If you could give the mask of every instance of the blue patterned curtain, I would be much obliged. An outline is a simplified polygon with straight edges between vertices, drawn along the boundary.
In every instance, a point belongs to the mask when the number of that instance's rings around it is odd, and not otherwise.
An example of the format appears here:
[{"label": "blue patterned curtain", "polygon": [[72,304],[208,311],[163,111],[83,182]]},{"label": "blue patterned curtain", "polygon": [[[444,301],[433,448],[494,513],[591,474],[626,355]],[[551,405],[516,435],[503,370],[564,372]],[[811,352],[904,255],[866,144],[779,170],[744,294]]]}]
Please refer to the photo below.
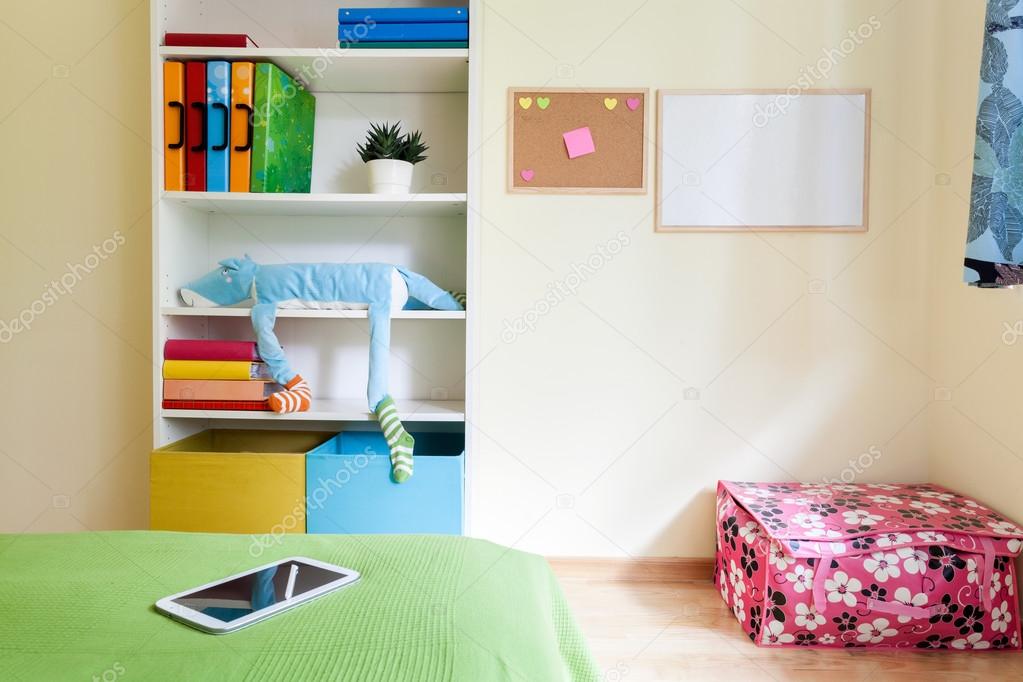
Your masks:
[{"label": "blue patterned curtain", "polygon": [[989,0],[983,50],[972,189],[965,264],[965,281],[975,286],[996,288],[1023,284],[1023,248],[1019,245],[1023,237],[1023,95],[1023,16],[1012,16],[1022,0]]}]

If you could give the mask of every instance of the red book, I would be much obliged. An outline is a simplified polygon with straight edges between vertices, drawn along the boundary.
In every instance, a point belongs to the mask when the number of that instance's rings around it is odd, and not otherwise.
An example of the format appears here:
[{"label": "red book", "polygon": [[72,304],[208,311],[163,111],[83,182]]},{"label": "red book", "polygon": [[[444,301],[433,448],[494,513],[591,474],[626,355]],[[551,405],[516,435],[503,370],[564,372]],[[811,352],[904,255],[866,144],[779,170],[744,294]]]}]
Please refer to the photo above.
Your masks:
[{"label": "red book", "polygon": [[186,156],[185,190],[190,191],[206,191],[206,148],[207,144],[206,133],[206,91],[207,87],[205,62],[191,61],[185,63]]},{"label": "red book", "polygon": [[172,339],[165,342],[164,358],[168,360],[210,360],[233,361],[260,361],[256,343],[251,341]]},{"label": "red book", "polygon": [[236,48],[259,47],[247,34],[197,33],[182,33],[166,32],[164,45],[176,47],[207,47]]},{"label": "red book", "polygon": [[166,409],[209,410],[263,411],[271,411],[268,401],[226,401],[204,400],[162,400],[162,407]]}]

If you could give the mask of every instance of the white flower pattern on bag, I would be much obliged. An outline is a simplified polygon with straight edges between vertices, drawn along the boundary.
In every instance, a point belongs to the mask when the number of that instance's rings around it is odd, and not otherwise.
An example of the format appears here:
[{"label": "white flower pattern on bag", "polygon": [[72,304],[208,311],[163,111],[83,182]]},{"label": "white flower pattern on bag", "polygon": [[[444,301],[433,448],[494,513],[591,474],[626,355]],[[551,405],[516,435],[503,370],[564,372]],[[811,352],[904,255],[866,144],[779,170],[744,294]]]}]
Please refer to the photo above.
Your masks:
[{"label": "white flower pattern on bag", "polygon": [[909,574],[914,575],[923,575],[927,568],[928,554],[922,550],[909,547],[903,547],[896,550],[896,555],[903,560],[902,568]]},{"label": "white flower pattern on bag", "polygon": [[869,623],[862,623],[857,628],[858,633],[856,640],[864,643],[877,644],[898,634],[898,630],[893,628],[889,627],[890,623],[887,618],[878,618]]},{"label": "white flower pattern on bag", "polygon": [[847,606],[852,607],[856,605],[857,601],[856,595],[862,588],[862,583],[857,579],[851,578],[843,571],[836,571],[831,578],[825,580],[825,589],[828,601],[832,603],[843,603]]},{"label": "white flower pattern on bag", "polygon": [[813,583],[813,571],[805,566],[796,565],[793,570],[785,575],[786,580],[793,584],[793,590],[799,594],[812,589]]},{"label": "white flower pattern on bag", "polygon": [[894,553],[875,552],[870,555],[870,557],[864,560],[863,565],[866,570],[872,573],[875,579],[879,582],[886,582],[891,578],[898,578],[901,574],[899,556]]},{"label": "white flower pattern on bag", "polygon": [[948,509],[934,502],[918,500],[914,500],[910,502],[910,507],[918,509],[929,515],[945,514],[950,513]]},{"label": "white flower pattern on bag", "polygon": [[975,632],[962,639],[955,639],[951,644],[951,648],[962,650],[968,649],[981,650],[990,648],[990,643],[982,639],[983,633]]},{"label": "white flower pattern on bag", "polygon": [[780,544],[776,542],[772,542],[770,548],[770,556],[769,560],[771,564],[779,569],[784,571],[790,566],[795,563],[796,559],[786,554]]},{"label": "white flower pattern on bag", "polygon": [[1009,605],[1007,601],[1003,600],[1000,605],[992,608],[991,617],[991,626],[994,631],[1004,633],[1006,632],[1012,619],[1012,615],[1009,610]]},{"label": "white flower pattern on bag", "polygon": [[810,631],[816,630],[818,626],[823,625],[827,622],[824,616],[816,612],[812,605],[804,603],[798,603],[795,607],[796,616],[794,622],[798,627],[802,627]]},{"label": "white flower pattern on bag", "polygon": [[843,519],[845,523],[851,526],[871,526],[884,519],[882,515],[873,514],[866,510],[860,509],[843,512]]},{"label": "white flower pattern on bag", "polygon": [[795,639],[794,635],[784,632],[784,623],[773,619],[767,626],[764,633],[765,643],[771,645],[792,643]]}]

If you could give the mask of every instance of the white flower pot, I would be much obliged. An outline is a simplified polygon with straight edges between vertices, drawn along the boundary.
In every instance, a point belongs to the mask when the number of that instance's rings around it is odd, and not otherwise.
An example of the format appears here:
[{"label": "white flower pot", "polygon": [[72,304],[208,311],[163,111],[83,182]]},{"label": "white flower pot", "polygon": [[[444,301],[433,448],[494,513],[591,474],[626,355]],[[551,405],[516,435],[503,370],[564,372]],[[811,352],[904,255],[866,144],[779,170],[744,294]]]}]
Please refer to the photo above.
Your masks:
[{"label": "white flower pot", "polygon": [[372,193],[393,194],[406,194],[410,192],[414,164],[405,161],[390,159],[377,159],[366,162],[369,172],[369,181]]}]

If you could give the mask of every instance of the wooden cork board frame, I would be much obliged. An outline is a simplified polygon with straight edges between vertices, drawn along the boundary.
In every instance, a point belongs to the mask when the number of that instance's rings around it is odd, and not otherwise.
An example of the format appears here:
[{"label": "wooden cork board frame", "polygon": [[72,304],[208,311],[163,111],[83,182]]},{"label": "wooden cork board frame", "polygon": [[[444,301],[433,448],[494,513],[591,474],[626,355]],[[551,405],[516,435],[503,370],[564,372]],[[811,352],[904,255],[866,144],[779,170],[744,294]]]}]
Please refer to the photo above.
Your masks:
[{"label": "wooden cork board frame", "polygon": [[[512,193],[545,194],[645,194],[647,190],[647,111],[649,104],[649,89],[637,88],[600,89],[578,88],[555,89],[514,87],[508,90],[509,121],[508,144],[508,191]],[[595,151],[569,159],[563,134],[584,127],[589,128]],[[523,98],[528,107],[520,105],[519,98]]]}]

